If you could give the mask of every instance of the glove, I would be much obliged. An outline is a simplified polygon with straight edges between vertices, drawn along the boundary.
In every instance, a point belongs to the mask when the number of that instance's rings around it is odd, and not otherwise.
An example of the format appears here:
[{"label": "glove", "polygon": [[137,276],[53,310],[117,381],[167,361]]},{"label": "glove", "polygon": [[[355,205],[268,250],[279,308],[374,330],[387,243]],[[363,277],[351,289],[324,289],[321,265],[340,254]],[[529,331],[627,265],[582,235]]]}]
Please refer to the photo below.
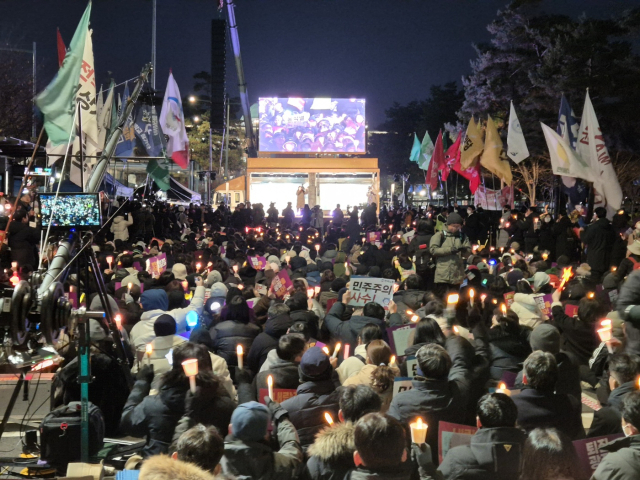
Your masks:
[{"label": "glove", "polygon": [[288,415],[288,411],[283,408],[280,403],[273,401],[269,396],[265,396],[264,399],[266,405],[270,411],[274,420],[278,421],[284,416]]},{"label": "glove", "polygon": [[435,467],[433,463],[432,451],[431,450],[430,445],[426,443],[418,445],[419,444],[411,443],[411,455],[413,462],[417,464],[420,470],[424,471],[432,476],[435,472]]},{"label": "glove", "polygon": [[236,368],[235,373],[235,380],[236,380],[238,384],[250,384],[252,383],[253,375],[251,371],[245,368],[241,369],[237,367],[234,368]]},{"label": "glove", "polygon": [[144,381],[148,383],[152,382],[154,378],[154,372],[153,365],[144,364],[139,370],[135,378],[140,381]]}]

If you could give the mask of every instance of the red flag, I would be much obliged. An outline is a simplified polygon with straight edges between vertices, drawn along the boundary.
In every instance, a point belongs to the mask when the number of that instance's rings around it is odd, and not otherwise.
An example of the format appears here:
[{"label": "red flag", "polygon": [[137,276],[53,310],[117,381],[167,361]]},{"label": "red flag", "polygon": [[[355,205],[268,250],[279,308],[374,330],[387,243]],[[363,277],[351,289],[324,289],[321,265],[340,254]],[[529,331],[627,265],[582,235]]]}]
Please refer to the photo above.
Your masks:
[{"label": "red flag", "polygon": [[458,155],[455,160],[453,166],[453,170],[460,174],[462,176],[469,181],[469,187],[472,194],[475,193],[480,184],[480,163],[476,161],[476,164],[471,166],[467,170],[462,170],[460,159],[460,155]]},{"label": "red flag", "polygon": [[447,150],[445,154],[445,165],[443,169],[442,178],[443,181],[446,181],[449,175],[451,169],[456,161],[456,160],[460,161],[461,150],[460,149],[461,144],[462,132],[459,132],[456,140]]},{"label": "red flag", "polygon": [[442,132],[440,129],[435,145],[431,160],[428,169],[426,177],[426,183],[430,185],[432,190],[436,189],[438,185],[438,171],[442,169],[445,165],[444,153],[442,139]]},{"label": "red flag", "polygon": [[59,30],[58,28],[57,31],[57,45],[58,57],[59,67],[61,67],[63,63],[67,51]]}]

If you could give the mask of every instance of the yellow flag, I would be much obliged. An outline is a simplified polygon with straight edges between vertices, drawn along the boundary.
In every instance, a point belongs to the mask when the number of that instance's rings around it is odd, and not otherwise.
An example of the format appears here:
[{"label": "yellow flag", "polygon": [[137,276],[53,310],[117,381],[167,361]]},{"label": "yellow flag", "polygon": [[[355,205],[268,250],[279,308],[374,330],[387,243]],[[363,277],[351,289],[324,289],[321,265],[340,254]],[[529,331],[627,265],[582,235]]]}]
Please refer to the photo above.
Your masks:
[{"label": "yellow flag", "polygon": [[483,151],[482,131],[475,122],[473,117],[472,117],[467,128],[465,140],[461,150],[461,157],[460,161],[462,170],[466,170],[470,167],[475,165],[478,157]]},{"label": "yellow flag", "polygon": [[488,117],[484,150],[480,159],[481,165],[504,181],[506,185],[511,185],[512,181],[512,172],[508,160],[502,158],[501,155],[503,148],[503,143],[500,137],[496,125],[489,115]]}]

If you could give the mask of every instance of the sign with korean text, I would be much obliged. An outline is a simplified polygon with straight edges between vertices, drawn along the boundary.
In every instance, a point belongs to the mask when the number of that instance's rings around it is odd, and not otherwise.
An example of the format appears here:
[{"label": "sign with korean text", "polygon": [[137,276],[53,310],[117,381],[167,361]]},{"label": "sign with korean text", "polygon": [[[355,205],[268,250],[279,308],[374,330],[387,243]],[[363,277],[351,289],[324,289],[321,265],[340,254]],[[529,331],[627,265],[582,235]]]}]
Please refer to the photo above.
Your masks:
[{"label": "sign with korean text", "polygon": [[157,256],[152,257],[147,260],[147,270],[153,278],[157,278],[166,270],[167,264],[166,255],[167,254],[163,253]]},{"label": "sign with korean text", "polygon": [[449,422],[439,421],[438,440],[438,448],[439,462],[441,463],[449,450],[454,447],[464,445],[468,445],[471,443],[471,439],[478,429],[477,427],[452,423]]},{"label": "sign with korean text", "polygon": [[[293,397],[297,394],[297,389],[285,389],[273,388],[274,397],[276,397],[272,399],[276,402],[281,403],[286,400]],[[265,405],[264,397],[268,396],[268,388],[259,388],[259,402]]]},{"label": "sign with korean text", "polygon": [[415,333],[416,324],[414,323],[395,327],[387,328],[387,331],[391,349],[398,356],[405,356],[405,351],[409,346],[413,345]]},{"label": "sign with korean text", "polygon": [[275,276],[271,284],[271,289],[278,298],[283,298],[288,293],[293,290],[293,284],[286,270],[282,270]]},{"label": "sign with korean text", "polygon": [[552,294],[537,294],[533,296],[540,311],[548,317],[551,317],[551,306],[553,302]]},{"label": "sign with korean text", "polygon": [[351,296],[348,305],[361,307],[367,303],[372,302],[378,303],[387,309],[389,304],[393,297],[393,291],[394,281],[390,279],[375,278],[360,276],[353,276],[350,281],[349,290]]},{"label": "sign with korean text", "polygon": [[268,264],[268,263],[265,257],[261,256],[249,256],[248,259],[252,267],[256,270],[264,270]]},{"label": "sign with korean text", "polygon": [[595,471],[603,459],[609,452],[600,449],[605,445],[614,440],[623,436],[622,434],[613,434],[605,436],[597,437],[574,441],[573,444],[579,459],[582,468],[587,476],[591,476]]},{"label": "sign with korean text", "polygon": [[413,356],[407,356],[406,361],[407,371],[407,375],[410,377],[415,378],[417,375],[418,362],[416,357],[412,355]]},{"label": "sign with korean text", "polygon": [[409,377],[395,377],[394,382],[392,396],[396,397],[397,394],[408,391],[413,389],[413,379]]}]

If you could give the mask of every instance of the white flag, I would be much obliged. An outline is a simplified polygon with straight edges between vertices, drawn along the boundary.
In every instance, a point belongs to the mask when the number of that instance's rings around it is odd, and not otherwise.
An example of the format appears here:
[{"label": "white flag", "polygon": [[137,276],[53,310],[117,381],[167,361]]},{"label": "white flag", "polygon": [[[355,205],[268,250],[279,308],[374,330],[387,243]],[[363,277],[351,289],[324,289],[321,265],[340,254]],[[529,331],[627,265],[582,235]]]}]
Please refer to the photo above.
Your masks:
[{"label": "white flag", "polygon": [[161,110],[159,121],[163,133],[168,136],[167,149],[167,153],[177,165],[184,169],[188,167],[189,156],[188,147],[188,138],[186,132],[180,93],[178,86],[171,72],[170,73]]},{"label": "white flag", "polygon": [[553,174],[581,178],[591,181],[591,173],[589,168],[565,140],[552,129],[541,122],[541,125],[549,151]]},{"label": "white flag", "polygon": [[521,127],[520,123],[517,117],[513,103],[511,101],[507,140],[507,155],[517,164],[529,157],[529,153]]},{"label": "white flag", "polygon": [[111,127],[112,113],[114,90],[114,83],[112,82],[109,92],[107,95],[106,101],[103,105],[101,110],[98,113],[98,138],[99,150],[102,151],[105,145],[107,132]]},{"label": "white flag", "polygon": [[609,155],[594,109],[587,90],[579,132],[577,148],[579,154],[590,167],[594,185],[606,204],[609,219],[613,216],[622,204],[623,196],[620,185]]}]

